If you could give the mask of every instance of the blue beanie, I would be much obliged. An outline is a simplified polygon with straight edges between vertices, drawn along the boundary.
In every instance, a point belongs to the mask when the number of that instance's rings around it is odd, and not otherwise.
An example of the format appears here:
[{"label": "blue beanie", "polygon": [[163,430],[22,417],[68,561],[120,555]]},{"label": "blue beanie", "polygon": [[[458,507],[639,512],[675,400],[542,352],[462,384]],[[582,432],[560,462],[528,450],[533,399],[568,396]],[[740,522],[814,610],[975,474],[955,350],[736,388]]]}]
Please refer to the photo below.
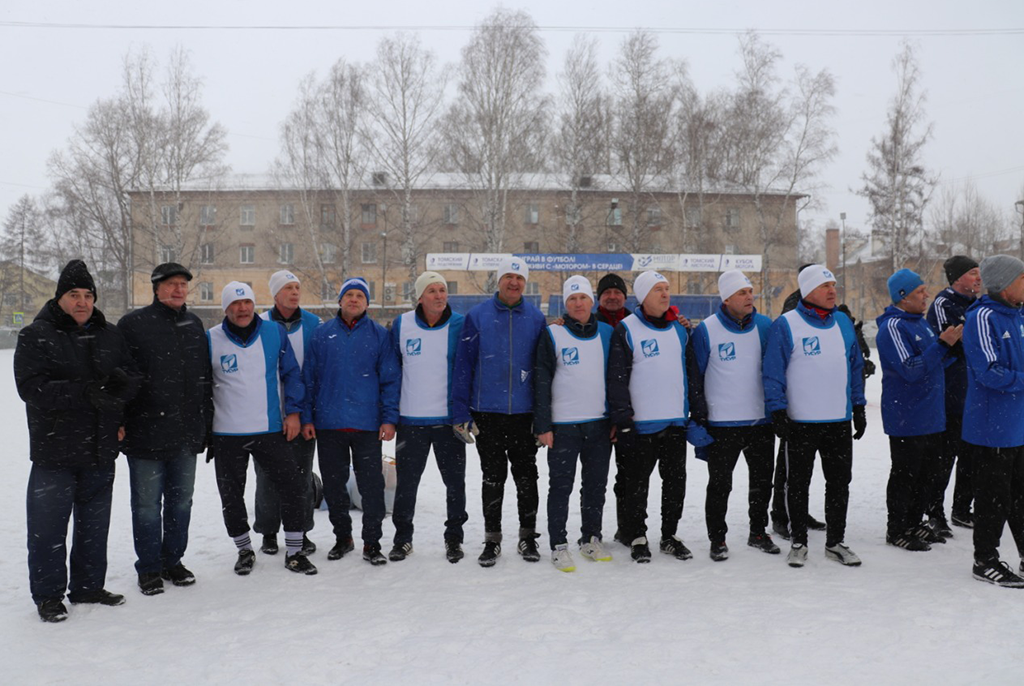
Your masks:
[{"label": "blue beanie", "polygon": [[904,268],[896,272],[888,279],[887,284],[890,296],[894,305],[898,303],[924,283],[920,276],[916,273],[909,269]]},{"label": "blue beanie", "polygon": [[346,280],[342,285],[338,297],[339,302],[347,291],[355,289],[362,291],[368,303],[370,299],[369,294],[369,289],[366,281],[360,277],[354,277]]}]

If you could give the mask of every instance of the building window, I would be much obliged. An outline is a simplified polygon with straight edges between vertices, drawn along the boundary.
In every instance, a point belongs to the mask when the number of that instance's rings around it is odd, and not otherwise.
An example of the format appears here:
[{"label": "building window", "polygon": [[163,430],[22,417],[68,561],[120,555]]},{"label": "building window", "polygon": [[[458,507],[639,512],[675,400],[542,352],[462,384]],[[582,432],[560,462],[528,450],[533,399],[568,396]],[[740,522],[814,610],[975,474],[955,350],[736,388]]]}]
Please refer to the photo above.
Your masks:
[{"label": "building window", "polygon": [[524,294],[529,295],[540,295],[540,286],[538,282],[534,281],[528,281],[524,290]]},{"label": "building window", "polygon": [[331,282],[325,279],[321,285],[321,301],[332,301],[336,300],[337,293],[335,291],[334,287]]},{"label": "building window", "polygon": [[687,207],[684,212],[684,223],[687,228],[696,228],[700,227],[702,219],[701,216],[701,211],[699,207]]},{"label": "building window", "polygon": [[524,253],[528,253],[535,254],[540,252],[539,246],[539,242],[535,241],[525,241],[524,244]]},{"label": "building window", "polygon": [[693,254],[698,251],[698,247],[696,243],[688,242],[684,244],[683,249],[684,253]]},{"label": "building window", "polygon": [[457,225],[459,222],[459,209],[457,204],[446,204],[443,209],[443,223],[447,225]]},{"label": "building window", "polygon": [[200,246],[200,263],[206,265],[214,264],[214,254],[215,256],[214,245],[211,243],[207,243]]},{"label": "building window", "polygon": [[698,295],[702,294],[702,288],[700,280],[690,280],[687,284],[687,293],[690,295]]},{"label": "building window", "polygon": [[201,302],[213,302],[213,286],[212,282],[200,282],[199,287],[199,298]]},{"label": "building window", "polygon": [[730,208],[726,210],[725,217],[725,229],[736,230],[740,228],[740,210],[737,208]]},{"label": "building window", "polygon": [[254,264],[254,245],[242,245],[240,248],[240,264]]},{"label": "building window", "polygon": [[443,253],[459,253],[459,243],[456,241],[444,241],[443,244]]},{"label": "building window", "polygon": [[653,228],[660,228],[662,224],[662,213],[660,207],[655,206],[647,208],[647,226]]},{"label": "building window", "polygon": [[284,265],[292,264],[294,260],[294,245],[291,243],[282,243],[279,247],[279,256],[278,260],[280,264],[286,264]]},{"label": "building window", "polygon": [[177,216],[177,207],[173,205],[164,205],[160,207],[161,213],[161,223],[166,226],[173,226],[176,224]]},{"label": "building window", "polygon": [[365,242],[361,244],[361,262],[364,264],[377,263],[377,244],[374,242]]},{"label": "building window", "polygon": [[565,220],[568,225],[576,225],[580,223],[582,216],[581,207],[578,205],[573,205],[571,204],[566,207]]},{"label": "building window", "polygon": [[606,220],[606,225],[611,226],[622,226],[622,208],[616,205],[609,210]]},{"label": "building window", "polygon": [[320,207],[320,223],[322,227],[327,227],[334,228],[336,220],[335,204],[322,204]]},{"label": "building window", "polygon": [[449,295],[458,295],[458,281],[448,281],[447,286],[447,290]]},{"label": "building window", "polygon": [[212,226],[216,224],[216,205],[203,205],[200,209],[199,225],[204,226]]},{"label": "building window", "polygon": [[334,264],[336,260],[337,247],[331,243],[326,242],[321,244],[321,261],[325,264]]},{"label": "building window", "polygon": [[286,226],[294,225],[294,204],[282,204],[280,207],[280,224]]},{"label": "building window", "polygon": [[240,206],[240,225],[250,227],[255,226],[256,220],[256,209],[254,204],[245,204]]},{"label": "building window", "polygon": [[529,224],[539,224],[539,203],[528,203],[524,205],[524,223]]},{"label": "building window", "polygon": [[160,262],[162,263],[177,262],[177,252],[174,246],[166,245],[160,245]]},{"label": "building window", "polygon": [[619,244],[615,242],[609,242],[606,249],[608,253],[619,253]]},{"label": "building window", "polygon": [[377,208],[376,204],[361,204],[362,220],[362,226],[367,227],[372,227],[376,226],[377,222],[376,214]]},{"label": "building window", "polygon": [[415,283],[412,281],[404,281],[403,284],[403,300],[412,302],[416,300],[415,295]]},{"label": "building window", "polygon": [[370,281],[368,285],[369,285],[369,302],[374,302],[376,299],[376,281]]},{"label": "building window", "polygon": [[733,254],[737,254],[737,246],[734,244],[726,244],[724,247],[724,253],[732,255]]},{"label": "building window", "polygon": [[652,242],[650,246],[650,252],[653,254],[662,254],[662,249],[660,242]]}]

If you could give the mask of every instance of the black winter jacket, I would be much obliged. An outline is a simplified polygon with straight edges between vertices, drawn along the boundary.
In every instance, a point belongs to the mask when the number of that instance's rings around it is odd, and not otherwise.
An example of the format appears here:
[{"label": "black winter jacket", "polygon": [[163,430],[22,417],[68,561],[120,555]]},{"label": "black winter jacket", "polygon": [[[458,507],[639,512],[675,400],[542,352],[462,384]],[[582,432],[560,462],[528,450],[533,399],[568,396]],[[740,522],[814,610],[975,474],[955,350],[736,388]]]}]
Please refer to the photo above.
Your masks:
[{"label": "black winter jacket", "polygon": [[[96,308],[85,327],[81,327],[51,299],[45,305],[32,323],[20,331],[14,358],[14,374],[19,395],[25,401],[30,437],[30,459],[37,465],[54,468],[75,468],[107,465],[116,459],[119,451],[117,432],[123,421],[123,404],[137,393],[139,379],[123,336]],[[115,390],[108,382],[116,368],[125,372]]]},{"label": "black winter jacket", "polygon": [[126,408],[126,432],[123,451],[132,458],[166,459],[177,456],[184,447],[194,454],[202,452],[212,424],[211,364],[208,340],[201,320],[184,306],[177,311],[157,301],[148,306],[122,316],[118,324],[142,376],[142,386],[138,395]]}]

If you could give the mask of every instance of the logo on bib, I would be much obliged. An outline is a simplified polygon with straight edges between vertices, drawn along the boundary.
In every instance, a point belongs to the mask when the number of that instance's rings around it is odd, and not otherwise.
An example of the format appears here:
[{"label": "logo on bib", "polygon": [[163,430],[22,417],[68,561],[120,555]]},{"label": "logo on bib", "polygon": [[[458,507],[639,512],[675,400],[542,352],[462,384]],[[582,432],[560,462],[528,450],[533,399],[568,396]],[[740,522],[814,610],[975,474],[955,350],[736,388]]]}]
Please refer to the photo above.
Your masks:
[{"label": "logo on bib", "polygon": [[736,359],[735,346],[734,342],[730,342],[726,343],[722,343],[718,345],[718,349],[720,360],[725,361],[731,361]]},{"label": "logo on bib", "polygon": [[579,364],[579,354],[577,346],[570,348],[562,348],[561,355],[563,365],[570,366]]},{"label": "logo on bib", "polygon": [[238,371],[237,354],[231,354],[229,355],[222,355],[220,359],[220,366],[223,373],[234,373]]},{"label": "logo on bib", "polygon": [[641,340],[641,346],[642,354],[648,358],[660,355],[658,343],[656,339]]},{"label": "logo on bib", "polygon": [[802,339],[803,351],[806,356],[813,356],[820,355],[821,352],[819,338],[816,336]]},{"label": "logo on bib", "polygon": [[421,345],[422,341],[419,337],[414,339],[408,339],[406,342],[406,356],[416,356],[421,354]]}]

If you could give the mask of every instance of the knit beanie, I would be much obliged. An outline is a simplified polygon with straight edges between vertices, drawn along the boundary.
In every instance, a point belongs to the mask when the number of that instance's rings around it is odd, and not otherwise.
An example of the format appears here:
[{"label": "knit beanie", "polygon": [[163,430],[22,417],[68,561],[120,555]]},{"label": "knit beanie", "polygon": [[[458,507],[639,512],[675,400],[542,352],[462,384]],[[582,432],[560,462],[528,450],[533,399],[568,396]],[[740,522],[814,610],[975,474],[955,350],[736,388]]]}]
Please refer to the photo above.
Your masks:
[{"label": "knit beanie", "polygon": [[71,290],[77,288],[89,290],[93,295],[95,300],[97,296],[94,279],[89,272],[85,263],[79,259],[75,259],[68,262],[61,271],[57,284],[55,296],[58,300],[66,293]]},{"label": "knit beanie", "polygon": [[447,283],[443,276],[436,272],[432,271],[425,271],[417,278],[414,284],[415,294],[416,300],[418,301],[428,286],[435,283],[445,285],[447,288]]},{"label": "knit beanie", "polygon": [[989,292],[998,294],[1011,285],[1016,278],[1024,272],[1024,262],[1017,258],[1009,255],[996,255],[985,258],[980,265],[981,276],[985,287]]},{"label": "knit beanie", "polygon": [[904,268],[899,270],[889,277],[887,284],[891,300],[893,304],[897,304],[924,283],[920,276],[916,273],[909,269]]},{"label": "knit beanie", "polygon": [[252,288],[247,284],[237,281],[232,281],[225,286],[222,291],[222,308],[225,312],[233,302],[246,299],[251,300],[255,305],[255,297]]},{"label": "knit beanie", "polygon": [[657,272],[652,270],[648,270],[639,275],[635,280],[633,286],[633,290],[636,297],[638,305],[642,305],[647,296],[651,290],[657,283],[662,282],[668,283],[667,278]]},{"label": "knit beanie", "polygon": [[822,265],[818,264],[813,264],[803,269],[798,276],[798,281],[801,297],[806,298],[814,289],[823,284],[830,282],[836,282],[836,279],[832,272]]},{"label": "knit beanie", "polygon": [[348,279],[343,283],[339,292],[338,299],[339,303],[347,291],[354,289],[362,291],[368,304],[370,299],[369,294],[369,288],[367,283],[362,277],[354,277]]},{"label": "knit beanie", "polygon": [[515,256],[503,258],[497,271],[497,277],[499,281],[505,274],[516,274],[521,276],[527,281],[529,277],[529,268],[525,261]]},{"label": "knit beanie", "polygon": [[280,270],[271,275],[269,282],[270,293],[272,298],[276,298],[276,296],[283,287],[289,283],[294,283],[299,284],[300,280],[291,272],[287,270]]},{"label": "knit beanie", "polygon": [[977,262],[968,256],[958,255],[948,258],[943,265],[947,279],[951,285],[969,271],[979,266]]},{"label": "knit beanie", "polygon": [[596,293],[599,300],[605,290],[612,288],[617,289],[625,296],[628,292],[625,282],[622,277],[613,273],[608,273],[599,280]]},{"label": "knit beanie", "polygon": [[592,302],[594,301],[594,295],[591,284],[588,279],[581,275],[574,275],[565,281],[563,285],[563,302],[567,302],[570,296],[581,293],[589,297]]},{"label": "knit beanie", "polygon": [[721,274],[718,280],[718,286],[720,298],[724,301],[740,290],[747,288],[752,288],[752,284],[749,278],[740,270],[729,270]]}]

